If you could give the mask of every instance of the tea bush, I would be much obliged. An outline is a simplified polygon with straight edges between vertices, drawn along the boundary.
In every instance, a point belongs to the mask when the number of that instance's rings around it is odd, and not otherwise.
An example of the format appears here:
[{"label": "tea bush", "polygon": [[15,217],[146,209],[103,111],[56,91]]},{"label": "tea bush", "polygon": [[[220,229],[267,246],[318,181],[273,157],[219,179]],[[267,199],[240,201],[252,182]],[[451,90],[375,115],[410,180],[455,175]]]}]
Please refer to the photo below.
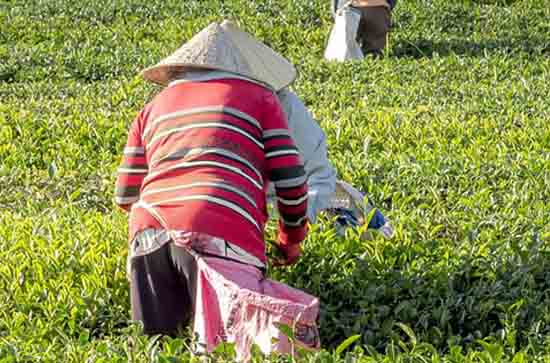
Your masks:
[{"label": "tea bush", "polygon": [[[288,269],[270,271],[270,275],[322,298],[321,326],[323,351],[300,358],[310,362],[550,362],[550,117],[548,98],[550,91],[550,7],[542,0],[492,1],[411,0],[398,2],[386,57],[334,65],[321,59],[332,21],[327,0],[108,1],[0,1],[0,262],[0,362],[161,362],[192,361],[185,339],[145,338],[129,320],[128,288],[125,273],[127,219],[112,204],[114,178],[129,123],[157,90],[136,76],[139,70],[159,60],[211,21],[229,17],[295,62],[301,74],[293,87],[308,105],[327,134],[331,158],[340,176],[367,191],[371,199],[396,223],[396,239],[363,241],[353,232],[340,239],[325,217],[311,229],[301,262]],[[212,360],[221,361],[232,359],[221,348]],[[359,337],[347,350],[346,337]],[[283,357],[271,357],[271,361],[288,361]],[[255,354],[254,361],[267,359]]]}]

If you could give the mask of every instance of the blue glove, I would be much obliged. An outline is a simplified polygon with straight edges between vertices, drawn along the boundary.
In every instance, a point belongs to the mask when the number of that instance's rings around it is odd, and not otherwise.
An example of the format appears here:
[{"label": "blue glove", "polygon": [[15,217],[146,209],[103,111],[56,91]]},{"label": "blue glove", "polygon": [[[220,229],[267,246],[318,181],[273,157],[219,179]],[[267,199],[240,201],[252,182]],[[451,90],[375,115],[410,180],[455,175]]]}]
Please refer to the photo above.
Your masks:
[{"label": "blue glove", "polygon": [[386,219],[382,213],[377,209],[375,209],[375,212],[370,221],[369,220],[368,228],[377,230],[381,228],[386,223]]},{"label": "blue glove", "polygon": [[[354,214],[352,210],[345,208],[335,208],[331,210],[337,217],[336,222],[342,226],[346,226],[357,227],[359,224],[357,217]],[[375,209],[375,212],[368,224],[368,228],[377,230],[383,226],[386,222],[384,215],[377,209]]]},{"label": "blue glove", "polygon": [[335,208],[330,211],[336,215],[336,222],[339,226],[344,227],[349,226],[353,227],[357,227],[359,224],[359,222],[357,218],[354,214],[352,210],[345,208]]}]

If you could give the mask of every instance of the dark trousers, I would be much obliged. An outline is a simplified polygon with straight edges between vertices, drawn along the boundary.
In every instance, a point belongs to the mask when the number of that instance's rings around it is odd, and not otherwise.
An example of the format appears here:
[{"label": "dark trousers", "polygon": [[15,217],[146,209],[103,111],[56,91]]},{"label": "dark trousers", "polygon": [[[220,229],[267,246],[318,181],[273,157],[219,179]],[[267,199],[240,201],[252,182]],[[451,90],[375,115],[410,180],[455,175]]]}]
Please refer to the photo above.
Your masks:
[{"label": "dark trousers", "polygon": [[195,258],[185,249],[170,242],[149,254],[132,258],[131,263],[131,277],[130,288],[132,315],[132,319],[143,322],[144,333],[150,335],[161,334],[165,335],[176,336],[179,330],[187,326],[192,321],[195,304],[197,268]]},{"label": "dark trousers", "polygon": [[388,34],[391,26],[391,12],[387,7],[381,6],[377,6],[373,7],[358,7],[357,9],[361,11],[361,19],[359,27],[357,39],[361,46],[364,54],[381,54],[386,46]]}]

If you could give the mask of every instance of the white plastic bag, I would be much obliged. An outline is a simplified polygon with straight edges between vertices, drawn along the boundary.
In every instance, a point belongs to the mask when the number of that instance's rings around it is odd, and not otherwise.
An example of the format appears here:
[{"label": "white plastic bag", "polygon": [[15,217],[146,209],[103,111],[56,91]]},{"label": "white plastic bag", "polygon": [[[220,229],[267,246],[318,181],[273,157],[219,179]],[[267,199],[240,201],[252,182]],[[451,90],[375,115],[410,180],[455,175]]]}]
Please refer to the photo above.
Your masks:
[{"label": "white plastic bag", "polygon": [[336,12],[335,23],[331,31],[326,49],[324,55],[326,60],[342,61],[354,59],[363,59],[363,54],[356,40],[358,29],[361,18],[360,12],[348,6],[346,6]]}]

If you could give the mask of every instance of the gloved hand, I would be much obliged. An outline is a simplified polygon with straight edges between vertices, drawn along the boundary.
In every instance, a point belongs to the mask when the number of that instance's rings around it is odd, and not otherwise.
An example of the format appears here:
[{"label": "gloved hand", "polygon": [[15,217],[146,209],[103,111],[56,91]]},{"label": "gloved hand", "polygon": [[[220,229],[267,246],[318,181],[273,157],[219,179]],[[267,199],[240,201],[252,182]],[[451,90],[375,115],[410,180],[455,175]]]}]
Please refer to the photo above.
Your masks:
[{"label": "gloved hand", "polygon": [[383,235],[384,238],[389,239],[393,238],[394,234],[394,229],[392,225],[388,219],[376,208],[374,215],[369,222],[368,228],[375,230],[379,233]]},{"label": "gloved hand", "polygon": [[370,229],[378,230],[383,227],[386,222],[386,220],[383,214],[377,209],[375,209],[374,214],[370,220],[368,226],[369,230]]},{"label": "gloved hand", "polygon": [[354,212],[350,209],[344,208],[335,208],[330,211],[336,215],[336,223],[341,227],[345,227],[349,226],[352,227],[356,227],[360,224],[357,217]]},{"label": "gloved hand", "polygon": [[282,256],[273,258],[272,265],[275,267],[289,266],[297,262],[301,255],[301,248],[299,244],[284,245],[278,244],[274,246],[280,251]]},{"label": "gloved hand", "polygon": [[[352,228],[359,226],[361,223],[353,211],[353,210],[345,208],[335,208],[330,211],[335,214],[337,218],[336,217],[337,230],[341,235],[345,235],[345,228],[351,227]],[[391,224],[378,209],[375,209],[374,214],[370,220],[368,225],[368,229],[375,230],[383,235],[386,239],[390,239],[393,237],[394,231]]]},{"label": "gloved hand", "polygon": [[383,235],[386,239],[390,239],[393,238],[394,234],[394,229],[392,225],[387,219],[383,226],[378,229],[377,231]]}]

